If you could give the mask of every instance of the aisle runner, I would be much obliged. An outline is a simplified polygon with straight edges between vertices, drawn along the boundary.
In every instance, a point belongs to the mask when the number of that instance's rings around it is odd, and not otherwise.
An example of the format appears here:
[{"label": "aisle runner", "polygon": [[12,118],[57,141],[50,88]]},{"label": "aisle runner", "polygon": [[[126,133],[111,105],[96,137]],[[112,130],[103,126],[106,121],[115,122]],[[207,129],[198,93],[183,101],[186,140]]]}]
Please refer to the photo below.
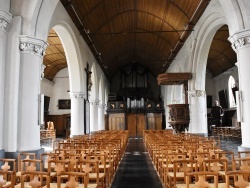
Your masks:
[{"label": "aisle runner", "polygon": [[162,188],[162,186],[159,178],[154,168],[150,158],[146,149],[143,142],[143,139],[130,139],[128,144],[124,155],[122,160],[121,161],[111,187],[112,188]]}]

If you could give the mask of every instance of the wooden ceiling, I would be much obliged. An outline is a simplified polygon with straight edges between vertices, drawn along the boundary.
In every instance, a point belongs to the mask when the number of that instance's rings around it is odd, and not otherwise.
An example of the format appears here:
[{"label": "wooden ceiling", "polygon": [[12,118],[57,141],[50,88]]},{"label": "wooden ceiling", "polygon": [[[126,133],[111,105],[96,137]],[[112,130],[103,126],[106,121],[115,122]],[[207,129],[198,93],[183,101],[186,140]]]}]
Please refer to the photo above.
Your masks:
[{"label": "wooden ceiling", "polygon": [[[109,0],[61,0],[62,3],[84,39],[88,45],[106,76],[110,79],[123,67],[133,64],[137,64],[144,67],[150,71],[155,77],[159,74],[164,73],[168,68],[192,31],[195,25],[211,0]],[[229,35],[227,26],[224,26],[218,30],[215,36],[210,49],[207,67],[214,77],[234,66],[236,59],[236,55],[232,50],[231,45],[227,39]],[[45,70],[45,76],[51,80],[60,69],[67,67],[65,58],[65,54],[56,33],[52,30],[49,35],[48,40],[49,46],[46,51],[44,59],[44,63],[47,67]]]},{"label": "wooden ceiling", "polygon": [[55,76],[60,70],[65,68],[67,67],[67,63],[65,54],[64,49],[60,40],[60,39],[57,34],[52,28],[48,36],[48,41],[47,39],[48,46],[46,50],[45,55],[43,59],[43,63],[46,67],[44,71],[44,77],[51,81],[53,80]]}]

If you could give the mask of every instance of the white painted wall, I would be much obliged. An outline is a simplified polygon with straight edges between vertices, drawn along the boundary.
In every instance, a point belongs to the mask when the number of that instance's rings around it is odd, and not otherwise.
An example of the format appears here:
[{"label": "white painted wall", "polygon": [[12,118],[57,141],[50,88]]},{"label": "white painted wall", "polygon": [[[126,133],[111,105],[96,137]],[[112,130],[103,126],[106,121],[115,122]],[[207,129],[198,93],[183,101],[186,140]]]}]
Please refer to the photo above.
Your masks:
[{"label": "white painted wall", "polygon": [[41,86],[41,94],[45,94],[43,95],[51,97],[52,95],[52,91],[54,84],[55,83],[51,81],[44,78],[43,78],[40,83],[41,84],[40,88]]},{"label": "white painted wall", "polygon": [[47,83],[43,82],[42,87],[41,93],[51,93],[50,97],[49,114],[50,115],[55,115],[68,114],[72,111],[70,110],[62,109],[58,109],[58,100],[61,99],[70,99],[70,96],[68,92],[69,90],[69,83],[68,72],[68,68],[65,68],[63,69],[57,73],[53,81],[54,83],[54,84],[51,88],[51,85]]}]

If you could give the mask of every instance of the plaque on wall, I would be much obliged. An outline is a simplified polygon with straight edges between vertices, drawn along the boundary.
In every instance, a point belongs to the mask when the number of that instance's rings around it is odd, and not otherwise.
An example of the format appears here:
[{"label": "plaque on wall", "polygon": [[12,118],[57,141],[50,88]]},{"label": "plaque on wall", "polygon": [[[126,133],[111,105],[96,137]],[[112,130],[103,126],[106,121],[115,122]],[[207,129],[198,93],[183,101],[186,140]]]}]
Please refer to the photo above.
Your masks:
[{"label": "plaque on wall", "polygon": [[62,99],[58,100],[58,109],[71,109],[71,100],[69,99]]}]

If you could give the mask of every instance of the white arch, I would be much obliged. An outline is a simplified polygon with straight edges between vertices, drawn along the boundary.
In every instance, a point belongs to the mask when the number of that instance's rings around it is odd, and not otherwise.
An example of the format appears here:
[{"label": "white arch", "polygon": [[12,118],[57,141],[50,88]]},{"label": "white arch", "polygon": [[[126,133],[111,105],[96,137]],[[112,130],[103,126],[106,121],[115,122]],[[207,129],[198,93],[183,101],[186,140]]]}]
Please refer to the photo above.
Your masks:
[{"label": "white arch", "polygon": [[205,18],[203,23],[199,29],[198,33],[197,34],[197,38],[195,39],[195,43],[193,61],[193,66],[192,70],[193,74],[193,78],[194,82],[191,82],[191,89],[198,90],[205,90],[205,82],[206,72],[207,60],[209,51],[211,44],[211,43],[216,32],[221,26],[226,24],[226,20],[225,19],[221,14],[221,13],[216,12],[210,14]]},{"label": "white arch", "polygon": [[98,96],[98,85],[99,87],[98,81],[97,72],[95,63],[93,63],[91,69],[92,75],[91,77],[93,85],[92,86],[90,93],[90,126],[90,132],[94,132],[99,130],[98,125],[98,118],[96,117],[99,117],[98,113],[98,109],[99,99],[97,98]]},{"label": "white arch", "polygon": [[101,75],[99,79],[99,101],[98,116],[98,130],[105,130],[104,112],[104,95],[103,80],[103,76]]},{"label": "white arch", "polygon": [[103,95],[105,94],[104,91],[103,76],[101,74],[99,81],[99,87],[98,92],[99,90],[99,98],[98,96],[99,100],[99,102],[102,106],[105,102],[104,99],[105,96]]},{"label": "white arch", "polygon": [[[203,17],[198,21],[201,23],[196,26],[195,31],[192,36],[193,37],[192,50],[190,60],[192,63],[192,69],[193,77],[191,81],[189,81],[189,90],[194,91],[198,90],[205,91],[206,73],[207,60],[210,47],[214,36],[216,32],[221,26],[226,24],[225,17],[220,13],[219,4],[217,4],[216,9],[208,12],[203,15]],[[189,132],[194,133],[207,133],[207,121],[206,114],[207,116],[206,99],[206,95],[204,94],[200,96],[189,97],[190,119]]]},{"label": "white arch", "polygon": [[[243,1],[227,0],[218,0],[221,5],[222,5],[221,7],[223,10],[224,15],[227,21],[226,22],[229,28],[229,32],[231,36],[233,34],[236,32],[245,28],[247,24],[249,28],[249,21],[250,19],[243,19],[243,15],[245,17],[247,17],[247,16],[242,14],[242,12],[248,13],[248,16],[249,17],[249,7],[250,7],[249,5],[247,6],[244,5]],[[243,11],[240,10],[242,9]],[[249,4],[249,1],[248,2]]]},{"label": "white arch", "polygon": [[55,30],[59,37],[65,50],[65,53],[67,61],[69,71],[70,91],[73,92],[83,92],[85,87],[85,82],[83,77],[85,74],[83,70],[82,65],[80,59],[81,59],[79,53],[79,47],[76,40],[75,39],[74,34],[70,28],[66,23],[61,23],[53,27],[54,31]]},{"label": "white arch", "polygon": [[107,114],[107,107],[108,97],[109,91],[107,83],[105,86],[105,95],[104,99],[105,109],[104,114]]}]

